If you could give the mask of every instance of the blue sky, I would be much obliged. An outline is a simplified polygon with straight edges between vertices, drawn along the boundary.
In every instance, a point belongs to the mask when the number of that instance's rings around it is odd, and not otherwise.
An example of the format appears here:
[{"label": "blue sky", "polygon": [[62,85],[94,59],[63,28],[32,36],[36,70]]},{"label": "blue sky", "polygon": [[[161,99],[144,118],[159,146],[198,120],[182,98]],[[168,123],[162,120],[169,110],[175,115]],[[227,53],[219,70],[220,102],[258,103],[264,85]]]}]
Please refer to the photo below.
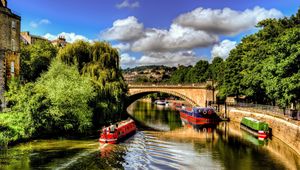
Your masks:
[{"label": "blue sky", "polygon": [[267,18],[278,18],[295,14],[300,6],[300,2],[294,1],[272,0],[253,0],[249,1],[241,0],[84,0],[28,0],[24,1],[16,0],[8,0],[8,6],[14,11],[22,17],[22,31],[29,31],[33,34],[43,36],[53,40],[60,35],[64,35],[71,43],[77,39],[83,39],[91,41],[96,40],[105,40],[111,42],[112,45],[120,50],[122,67],[132,67],[137,65],[164,64],[170,66],[195,64],[199,59],[205,59],[210,60],[216,56],[226,58],[230,50],[236,46],[243,36],[256,32],[255,24],[261,20]]}]

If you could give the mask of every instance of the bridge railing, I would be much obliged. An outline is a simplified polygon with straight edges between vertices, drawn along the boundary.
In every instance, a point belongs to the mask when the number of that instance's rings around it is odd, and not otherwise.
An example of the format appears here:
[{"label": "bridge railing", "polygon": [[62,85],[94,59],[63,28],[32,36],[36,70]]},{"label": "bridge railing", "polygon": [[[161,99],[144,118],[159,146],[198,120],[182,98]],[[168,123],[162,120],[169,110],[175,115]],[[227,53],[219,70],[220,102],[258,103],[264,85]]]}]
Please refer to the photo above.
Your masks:
[{"label": "bridge railing", "polygon": [[187,84],[189,83],[184,84],[182,83],[178,84],[164,83],[150,83],[146,82],[148,83],[129,83],[128,86],[130,87],[134,86],[141,87],[149,86],[147,87],[151,86],[155,87],[156,86],[160,87],[164,86],[171,87],[203,87],[209,85],[206,83],[191,83]]}]

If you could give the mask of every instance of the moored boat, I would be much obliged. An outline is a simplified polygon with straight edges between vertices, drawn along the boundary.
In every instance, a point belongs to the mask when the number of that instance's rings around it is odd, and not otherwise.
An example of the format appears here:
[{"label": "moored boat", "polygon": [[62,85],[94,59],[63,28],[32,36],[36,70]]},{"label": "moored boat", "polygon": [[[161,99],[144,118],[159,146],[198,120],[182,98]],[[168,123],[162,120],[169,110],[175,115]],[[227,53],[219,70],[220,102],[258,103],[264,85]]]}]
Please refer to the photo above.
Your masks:
[{"label": "moored boat", "polygon": [[162,100],[156,100],[154,103],[158,105],[164,105],[168,104],[168,101]]},{"label": "moored boat", "polygon": [[211,123],[207,122],[203,122],[196,124],[192,124],[194,123],[189,122],[185,119],[181,117],[182,124],[183,126],[188,128],[192,128],[199,132],[201,131],[204,132],[212,132],[215,128],[216,130],[216,128],[219,123],[220,122],[215,122]]},{"label": "moored boat", "polygon": [[241,121],[241,128],[245,130],[246,130],[254,135],[259,137],[260,138],[266,138],[269,134],[269,127],[267,123],[250,117],[243,117]]},{"label": "moored boat", "polygon": [[119,142],[121,140],[136,132],[136,127],[135,122],[131,119],[127,120],[125,120],[112,125],[108,127],[103,128],[99,140],[100,143],[104,143],[115,144]]},{"label": "moored boat", "polygon": [[184,105],[181,103],[175,103],[174,101],[173,105],[176,110],[180,111]]},{"label": "moored boat", "polygon": [[192,108],[186,108],[182,107],[184,108],[180,109],[180,117],[185,120],[193,124],[213,123],[221,121],[219,117],[214,110],[215,109],[209,108],[194,107]]}]

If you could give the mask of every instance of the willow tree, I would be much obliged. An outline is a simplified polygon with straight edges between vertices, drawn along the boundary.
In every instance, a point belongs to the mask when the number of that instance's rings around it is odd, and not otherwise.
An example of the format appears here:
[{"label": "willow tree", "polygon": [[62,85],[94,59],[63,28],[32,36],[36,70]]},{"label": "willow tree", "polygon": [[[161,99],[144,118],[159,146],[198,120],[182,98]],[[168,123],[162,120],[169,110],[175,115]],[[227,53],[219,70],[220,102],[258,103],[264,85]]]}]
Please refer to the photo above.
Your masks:
[{"label": "willow tree", "polygon": [[97,95],[94,100],[91,104],[94,109],[94,125],[98,125],[109,121],[113,118],[117,118],[123,109],[127,88],[126,84],[121,74],[119,54],[117,49],[111,47],[111,45],[105,42],[98,42],[90,43],[82,41],[78,41],[68,45],[63,49],[60,50],[58,56],[59,59],[67,64],[71,65],[75,64],[78,65],[79,72],[84,76],[90,77],[91,81],[93,82]]}]

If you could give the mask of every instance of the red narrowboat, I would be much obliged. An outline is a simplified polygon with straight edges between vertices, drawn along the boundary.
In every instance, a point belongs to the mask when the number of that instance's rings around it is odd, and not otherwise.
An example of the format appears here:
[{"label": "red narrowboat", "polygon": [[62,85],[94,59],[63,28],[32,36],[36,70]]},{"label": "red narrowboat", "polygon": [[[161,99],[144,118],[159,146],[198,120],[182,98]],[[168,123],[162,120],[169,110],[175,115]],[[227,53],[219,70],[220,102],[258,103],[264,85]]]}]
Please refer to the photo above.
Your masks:
[{"label": "red narrowboat", "polygon": [[102,129],[102,132],[100,136],[99,141],[101,143],[115,144],[119,142],[121,140],[136,132],[136,127],[135,122],[131,119],[123,121],[122,121],[105,128]]},{"label": "red narrowboat", "polygon": [[220,120],[219,116],[218,116],[214,110],[215,109],[209,108],[199,108],[201,107],[186,108],[182,107],[184,108],[180,109],[180,117],[190,123],[195,124],[213,123],[219,122]]}]

